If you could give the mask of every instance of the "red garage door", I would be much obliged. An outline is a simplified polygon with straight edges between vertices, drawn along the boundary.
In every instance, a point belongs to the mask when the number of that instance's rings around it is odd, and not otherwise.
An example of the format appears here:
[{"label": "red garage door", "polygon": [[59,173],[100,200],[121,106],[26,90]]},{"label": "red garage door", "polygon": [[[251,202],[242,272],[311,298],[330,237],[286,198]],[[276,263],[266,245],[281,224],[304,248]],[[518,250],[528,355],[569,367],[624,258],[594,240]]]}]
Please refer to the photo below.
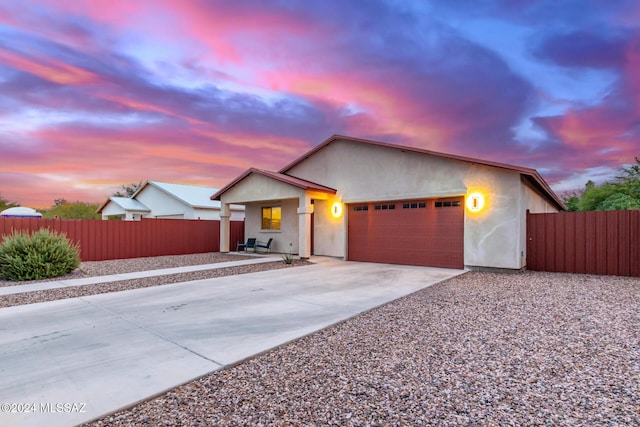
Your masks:
[{"label": "red garage door", "polygon": [[349,205],[348,218],[348,260],[453,268],[464,268],[464,220],[463,197],[454,198],[380,202]]}]

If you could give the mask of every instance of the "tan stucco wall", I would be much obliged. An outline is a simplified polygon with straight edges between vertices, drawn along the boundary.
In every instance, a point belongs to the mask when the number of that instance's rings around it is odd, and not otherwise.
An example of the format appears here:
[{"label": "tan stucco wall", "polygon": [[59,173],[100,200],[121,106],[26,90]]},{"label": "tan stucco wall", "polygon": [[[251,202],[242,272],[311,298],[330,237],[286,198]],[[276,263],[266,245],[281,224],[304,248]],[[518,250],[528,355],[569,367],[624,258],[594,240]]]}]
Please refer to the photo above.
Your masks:
[{"label": "tan stucco wall", "polygon": [[345,215],[347,214],[344,208],[341,215],[336,218],[331,213],[331,209],[334,203],[340,201],[338,197],[333,196],[326,200],[316,200],[314,211],[314,246],[313,251],[315,255],[342,257],[346,257],[346,226]]},{"label": "tan stucco wall", "polygon": [[485,207],[480,213],[472,213],[465,207],[464,243],[465,255],[465,265],[472,266],[514,269],[520,269],[522,256],[519,236],[520,228],[520,174],[484,166],[469,168],[464,179],[468,189],[467,195],[477,191],[485,196]]},{"label": "tan stucco wall", "polygon": [[[298,204],[298,199],[285,199],[266,202],[253,202],[246,205],[245,226],[245,238],[256,237],[258,241],[266,243],[270,237],[274,239],[271,248],[272,252],[298,254],[298,216],[297,212]],[[268,207],[271,206],[281,206],[282,211],[281,230],[262,230],[261,217],[262,207]],[[230,249],[235,250],[235,248]]]},{"label": "tan stucco wall", "polygon": [[304,196],[305,192],[304,190],[275,180],[258,174],[251,174],[224,193],[221,197],[221,202],[229,204],[242,204],[246,202],[251,202],[269,200],[278,200],[292,198],[299,198]]},{"label": "tan stucco wall", "polygon": [[[481,214],[472,214],[465,208],[465,265],[517,269],[523,267],[524,259],[522,212],[526,211],[528,200],[524,200],[520,174],[516,172],[454,160],[441,158],[377,146],[347,141],[335,141],[289,170],[288,174],[338,189],[336,197],[345,203],[384,200],[395,200],[467,195],[474,191],[482,191],[486,198],[486,206]],[[330,221],[329,210],[321,203],[316,202],[315,227],[315,247],[318,254],[334,256],[345,256],[346,238],[346,223],[344,213],[339,221]],[[537,202],[548,204],[540,198]]]},{"label": "tan stucco wall", "polygon": [[520,223],[522,232],[519,234],[521,248],[523,255],[521,262],[522,263],[521,268],[526,266],[526,258],[527,254],[526,249],[527,245],[526,226],[526,212],[527,208],[531,213],[549,213],[558,212],[558,209],[554,206],[550,204],[541,196],[539,192],[530,187],[531,186],[524,182],[520,188],[521,192],[522,208],[519,213],[520,217]]}]

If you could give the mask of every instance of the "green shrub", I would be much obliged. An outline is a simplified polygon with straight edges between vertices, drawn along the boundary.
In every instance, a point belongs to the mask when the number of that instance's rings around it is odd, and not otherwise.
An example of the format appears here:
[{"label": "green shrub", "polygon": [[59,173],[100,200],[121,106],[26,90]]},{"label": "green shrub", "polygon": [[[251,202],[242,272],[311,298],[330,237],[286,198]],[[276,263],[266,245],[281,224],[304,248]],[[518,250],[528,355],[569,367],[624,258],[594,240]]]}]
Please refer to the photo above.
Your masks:
[{"label": "green shrub", "polygon": [[42,228],[30,235],[26,232],[14,232],[0,244],[0,278],[14,281],[35,280],[60,276],[73,271],[79,266],[80,262],[78,246],[71,243],[64,234]]}]

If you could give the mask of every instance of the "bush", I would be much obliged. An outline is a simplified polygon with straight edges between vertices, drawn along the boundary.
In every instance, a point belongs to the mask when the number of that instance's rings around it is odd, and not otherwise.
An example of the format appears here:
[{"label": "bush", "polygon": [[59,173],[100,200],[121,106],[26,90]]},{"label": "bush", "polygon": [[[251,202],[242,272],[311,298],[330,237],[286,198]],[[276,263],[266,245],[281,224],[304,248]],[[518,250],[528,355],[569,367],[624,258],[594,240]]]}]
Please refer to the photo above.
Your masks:
[{"label": "bush", "polygon": [[26,232],[14,232],[0,244],[0,278],[13,281],[36,280],[60,276],[71,272],[79,266],[80,262],[78,246],[71,243],[64,234],[61,234],[42,228],[30,235]]}]

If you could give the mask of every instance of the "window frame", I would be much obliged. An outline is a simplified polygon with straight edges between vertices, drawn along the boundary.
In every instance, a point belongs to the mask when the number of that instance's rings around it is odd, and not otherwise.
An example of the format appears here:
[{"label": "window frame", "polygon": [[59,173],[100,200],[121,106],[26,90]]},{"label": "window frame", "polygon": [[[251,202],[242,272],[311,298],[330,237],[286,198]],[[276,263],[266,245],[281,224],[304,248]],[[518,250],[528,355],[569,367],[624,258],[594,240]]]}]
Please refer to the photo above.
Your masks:
[{"label": "window frame", "polygon": [[[269,206],[261,206],[261,231],[280,231],[282,227],[282,209],[281,205],[273,205]],[[278,219],[277,217],[277,228],[274,227],[273,209],[275,209],[279,210],[280,214]],[[268,218],[264,216],[267,209],[269,212]],[[268,227],[265,227],[266,221],[268,221]]]}]

